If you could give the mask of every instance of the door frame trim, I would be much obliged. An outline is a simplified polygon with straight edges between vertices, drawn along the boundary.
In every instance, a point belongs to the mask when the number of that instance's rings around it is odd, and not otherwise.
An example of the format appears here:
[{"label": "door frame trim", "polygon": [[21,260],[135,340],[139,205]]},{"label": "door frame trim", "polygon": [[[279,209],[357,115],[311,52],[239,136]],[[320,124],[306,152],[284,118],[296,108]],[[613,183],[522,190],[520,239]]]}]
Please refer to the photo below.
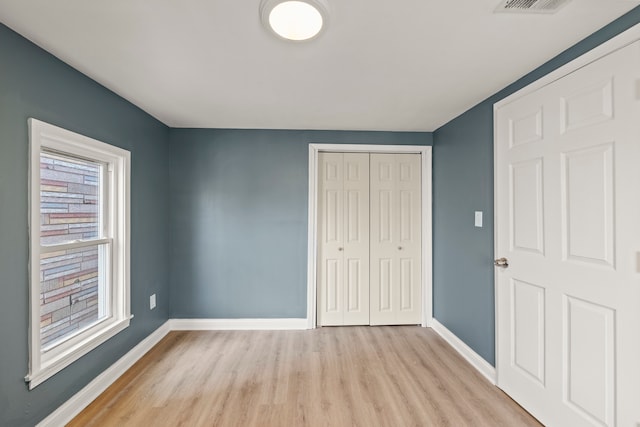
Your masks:
[{"label": "door frame trim", "polygon": [[378,153],[412,153],[421,155],[422,238],[422,275],[421,279],[423,300],[422,315],[422,327],[431,327],[433,317],[432,296],[432,146],[383,145],[339,144],[309,143],[309,150],[308,235],[307,288],[307,325],[309,330],[317,327],[317,224],[318,186],[318,152],[355,152]]},{"label": "door frame trim", "polygon": [[[554,70],[493,104],[493,131],[494,135],[493,150],[493,163],[497,166],[497,148],[498,144],[497,131],[498,122],[497,117],[498,110],[504,106],[516,100],[532,93],[612,53],[640,40],[640,23],[635,25]],[[494,274],[495,336],[494,340],[495,352],[496,384],[500,385],[500,373],[498,367],[499,350],[498,346],[499,337],[498,286],[499,274]],[[499,237],[497,196],[497,168],[494,168],[494,259],[504,255],[498,255],[498,247]]]}]

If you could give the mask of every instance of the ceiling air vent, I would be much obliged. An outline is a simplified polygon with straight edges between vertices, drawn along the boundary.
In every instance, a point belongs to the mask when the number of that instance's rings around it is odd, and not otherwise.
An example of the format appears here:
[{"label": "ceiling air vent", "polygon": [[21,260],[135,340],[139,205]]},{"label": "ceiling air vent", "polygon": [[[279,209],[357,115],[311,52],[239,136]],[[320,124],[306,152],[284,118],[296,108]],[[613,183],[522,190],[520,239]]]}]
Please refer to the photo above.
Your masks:
[{"label": "ceiling air vent", "polygon": [[496,9],[495,12],[520,13],[538,13],[551,14],[556,12],[571,0],[503,0]]}]

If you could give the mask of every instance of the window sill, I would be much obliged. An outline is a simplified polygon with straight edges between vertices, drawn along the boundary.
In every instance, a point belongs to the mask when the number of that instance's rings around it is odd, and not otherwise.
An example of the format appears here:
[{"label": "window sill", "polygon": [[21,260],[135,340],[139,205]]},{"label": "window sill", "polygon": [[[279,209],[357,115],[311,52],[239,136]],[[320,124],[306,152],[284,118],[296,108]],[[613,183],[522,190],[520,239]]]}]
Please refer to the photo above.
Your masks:
[{"label": "window sill", "polygon": [[33,371],[25,377],[25,381],[29,383],[29,389],[31,390],[40,384],[77,360],[126,328],[130,325],[130,321],[133,315],[115,322],[109,324],[102,328],[95,334],[89,337],[85,340],[77,344],[55,358],[44,363],[39,367],[32,367]]}]

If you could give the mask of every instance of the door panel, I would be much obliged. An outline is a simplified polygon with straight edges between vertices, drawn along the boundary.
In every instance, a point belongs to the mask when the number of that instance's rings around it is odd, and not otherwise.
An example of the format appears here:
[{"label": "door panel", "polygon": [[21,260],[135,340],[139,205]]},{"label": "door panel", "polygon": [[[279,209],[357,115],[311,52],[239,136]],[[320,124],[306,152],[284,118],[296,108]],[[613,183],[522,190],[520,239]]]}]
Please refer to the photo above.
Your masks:
[{"label": "door panel", "polygon": [[347,311],[352,313],[363,311],[361,294],[363,290],[363,286],[362,279],[363,274],[361,266],[362,262],[358,259],[349,259],[347,265]]},{"label": "door panel", "polygon": [[340,273],[342,264],[342,260],[334,259],[326,259],[325,263],[326,269],[325,268],[326,286],[326,313],[339,314],[340,308],[342,306],[339,291],[341,287],[341,275]]},{"label": "door panel", "polygon": [[413,296],[413,286],[415,282],[415,278],[413,276],[413,259],[401,258],[400,261],[400,311],[405,312],[413,310],[415,298]]},{"label": "door panel", "polygon": [[324,192],[326,202],[324,216],[324,224],[326,227],[325,243],[329,243],[330,242],[337,243],[341,241],[341,230],[338,229],[342,226],[338,213],[342,211],[340,190],[328,189]]},{"label": "door panel", "polygon": [[564,387],[566,401],[578,412],[595,424],[614,425],[615,411],[615,343],[614,310],[572,297],[566,297],[564,303],[566,346],[564,353],[565,357],[566,373]]},{"label": "door panel", "polygon": [[347,242],[357,242],[361,238],[360,233],[362,225],[361,224],[361,215],[366,214],[365,212],[361,212],[360,205],[360,192],[356,190],[349,190],[346,192],[347,200],[347,209],[346,214],[347,218],[346,222],[347,230]]},{"label": "door panel", "polygon": [[365,153],[319,153],[319,222],[319,267],[318,271],[319,297],[318,325],[369,325],[369,156]]},{"label": "door panel", "polygon": [[640,181],[640,108],[637,89],[640,65],[640,43],[634,43],[535,91],[498,107],[496,114],[496,258],[508,257],[509,267],[496,270],[497,384],[547,426],[631,426],[640,421],[640,333],[640,193],[637,186]]},{"label": "door panel", "polygon": [[543,185],[542,158],[536,158],[531,160],[520,162],[510,165],[510,195],[512,202],[509,216],[511,227],[511,250],[521,250],[544,254],[544,248]]},{"label": "door panel", "polygon": [[378,295],[379,304],[377,307],[378,311],[390,313],[392,311],[391,298],[391,291],[393,279],[392,274],[392,260],[388,258],[381,258],[378,260],[379,270],[379,274],[378,278],[379,282],[379,287],[377,292],[374,291],[374,295]]},{"label": "door panel", "polygon": [[562,167],[561,176],[562,184],[561,200],[563,211],[563,241],[564,259],[614,266],[614,249],[615,241],[614,230],[613,177],[613,143],[562,153]]},{"label": "door panel", "polygon": [[597,82],[586,87],[578,86],[577,92],[560,98],[561,104],[561,129],[560,131],[563,135],[567,131],[596,124],[613,118],[613,82],[611,78],[608,78],[602,82]]},{"label": "door panel", "polygon": [[545,291],[543,287],[513,279],[511,283],[512,287],[511,292],[512,297],[511,316],[511,340],[513,345],[512,354],[512,364],[530,376],[532,380],[537,382],[544,386],[545,380]]},{"label": "door panel", "polygon": [[518,116],[515,116],[509,119],[508,123],[509,139],[509,147],[512,148],[517,145],[538,141],[542,138],[542,107],[535,107],[530,111],[523,110],[525,111]]},{"label": "door panel", "polygon": [[369,321],[369,234],[369,153],[344,153],[344,163],[347,173],[344,181],[345,203],[344,222],[347,228],[343,254],[347,269],[345,273],[346,287],[344,291],[344,297],[347,302],[344,314],[344,325],[367,325]]},{"label": "door panel", "polygon": [[421,323],[422,310],[421,261],[421,193],[420,156],[413,154],[371,154],[371,266],[371,325],[412,324]]},{"label": "door panel", "polygon": [[344,160],[342,154],[334,153],[322,153],[319,159],[319,227],[318,234],[320,243],[318,268],[319,298],[320,306],[318,311],[320,324],[332,325],[344,323],[345,302],[343,293],[344,287],[344,267],[343,252],[338,249],[344,246],[343,214],[344,184],[343,180],[344,172]]},{"label": "door panel", "polygon": [[379,241],[391,243],[392,241],[392,226],[391,221],[394,216],[392,212],[392,190],[379,190],[377,193],[377,197],[379,209],[378,208],[379,214],[378,220],[379,228]]}]

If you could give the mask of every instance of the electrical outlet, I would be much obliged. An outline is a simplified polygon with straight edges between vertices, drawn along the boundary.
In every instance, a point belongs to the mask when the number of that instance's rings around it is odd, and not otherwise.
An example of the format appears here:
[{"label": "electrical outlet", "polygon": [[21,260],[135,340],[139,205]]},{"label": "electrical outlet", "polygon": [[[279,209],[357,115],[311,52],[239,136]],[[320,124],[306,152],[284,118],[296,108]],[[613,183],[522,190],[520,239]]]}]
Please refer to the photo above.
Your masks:
[{"label": "electrical outlet", "polygon": [[153,310],[156,306],[156,294],[152,294],[150,297],[150,310]]}]

